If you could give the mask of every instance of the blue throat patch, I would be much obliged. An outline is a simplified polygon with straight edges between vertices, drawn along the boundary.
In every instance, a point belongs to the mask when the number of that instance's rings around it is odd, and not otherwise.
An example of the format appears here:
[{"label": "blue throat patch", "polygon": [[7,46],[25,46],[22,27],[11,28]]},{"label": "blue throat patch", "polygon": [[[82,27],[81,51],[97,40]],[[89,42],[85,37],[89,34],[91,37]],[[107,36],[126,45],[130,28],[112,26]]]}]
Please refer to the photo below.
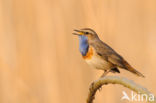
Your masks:
[{"label": "blue throat patch", "polygon": [[79,49],[82,55],[85,56],[87,54],[89,46],[88,43],[88,38],[86,36],[80,35],[79,35]]}]

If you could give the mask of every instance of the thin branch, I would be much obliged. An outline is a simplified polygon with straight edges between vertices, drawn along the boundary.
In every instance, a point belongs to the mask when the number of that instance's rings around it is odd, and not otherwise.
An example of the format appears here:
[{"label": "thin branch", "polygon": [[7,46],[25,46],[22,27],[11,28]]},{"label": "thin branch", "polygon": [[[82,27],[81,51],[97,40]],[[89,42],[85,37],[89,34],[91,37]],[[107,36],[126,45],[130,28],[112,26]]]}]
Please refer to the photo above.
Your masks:
[{"label": "thin branch", "polygon": [[[149,98],[151,94],[147,89],[135,83],[131,80],[129,80],[126,78],[115,76],[107,76],[102,78],[101,78],[93,82],[90,86],[89,92],[87,100],[87,103],[93,103],[93,101],[95,97],[96,91],[102,87],[103,85],[112,84],[119,84],[125,87],[130,89],[131,90],[132,90],[137,93],[142,94],[147,94],[148,98],[147,100],[149,100]],[[156,103],[156,99],[154,96],[154,101],[147,101],[151,103]]]}]

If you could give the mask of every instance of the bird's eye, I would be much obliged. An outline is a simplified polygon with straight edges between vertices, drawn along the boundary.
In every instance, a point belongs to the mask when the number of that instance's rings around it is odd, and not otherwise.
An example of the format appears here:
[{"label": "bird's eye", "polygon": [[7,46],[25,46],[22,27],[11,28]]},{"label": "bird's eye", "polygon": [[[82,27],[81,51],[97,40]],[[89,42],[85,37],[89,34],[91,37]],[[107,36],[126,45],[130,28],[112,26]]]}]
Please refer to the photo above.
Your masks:
[{"label": "bird's eye", "polygon": [[85,34],[89,34],[89,32],[85,32]]}]

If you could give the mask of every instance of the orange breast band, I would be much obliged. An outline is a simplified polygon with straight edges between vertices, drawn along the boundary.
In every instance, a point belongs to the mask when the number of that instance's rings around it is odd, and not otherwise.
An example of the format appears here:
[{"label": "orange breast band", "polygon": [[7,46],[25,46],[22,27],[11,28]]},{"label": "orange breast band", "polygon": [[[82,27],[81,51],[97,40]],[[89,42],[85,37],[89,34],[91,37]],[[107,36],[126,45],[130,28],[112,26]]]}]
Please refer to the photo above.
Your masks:
[{"label": "orange breast band", "polygon": [[89,49],[86,55],[82,57],[85,59],[91,59],[93,55],[93,50],[90,46]]}]

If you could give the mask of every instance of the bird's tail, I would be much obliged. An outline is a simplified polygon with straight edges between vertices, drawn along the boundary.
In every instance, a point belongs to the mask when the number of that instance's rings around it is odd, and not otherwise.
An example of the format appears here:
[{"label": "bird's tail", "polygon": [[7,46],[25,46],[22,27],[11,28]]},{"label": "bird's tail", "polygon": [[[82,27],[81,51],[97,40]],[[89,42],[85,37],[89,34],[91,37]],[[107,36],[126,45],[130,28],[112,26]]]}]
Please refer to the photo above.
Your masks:
[{"label": "bird's tail", "polygon": [[127,63],[125,63],[126,69],[131,72],[137,75],[137,76],[144,77],[146,77],[144,75],[135,69]]}]

